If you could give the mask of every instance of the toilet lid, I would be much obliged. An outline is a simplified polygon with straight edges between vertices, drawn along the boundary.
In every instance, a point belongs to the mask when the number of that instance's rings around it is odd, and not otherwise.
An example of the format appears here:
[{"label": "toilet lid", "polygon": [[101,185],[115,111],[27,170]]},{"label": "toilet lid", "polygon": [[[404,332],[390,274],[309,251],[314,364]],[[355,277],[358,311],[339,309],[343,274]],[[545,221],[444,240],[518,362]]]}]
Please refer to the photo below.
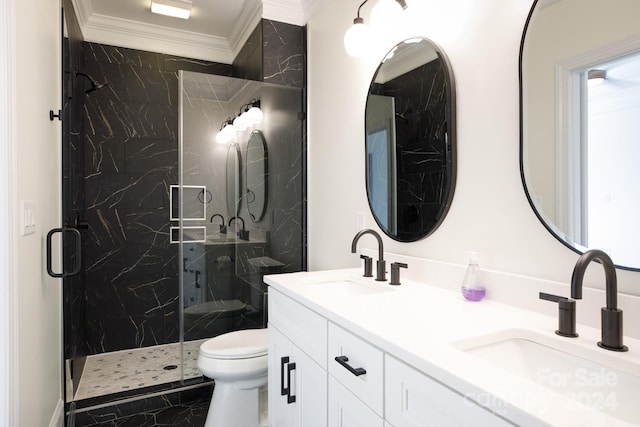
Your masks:
[{"label": "toilet lid", "polygon": [[257,329],[241,330],[227,333],[205,341],[200,347],[200,352],[203,356],[218,359],[239,359],[252,358],[266,355],[268,350],[268,341],[267,328],[263,329]]}]

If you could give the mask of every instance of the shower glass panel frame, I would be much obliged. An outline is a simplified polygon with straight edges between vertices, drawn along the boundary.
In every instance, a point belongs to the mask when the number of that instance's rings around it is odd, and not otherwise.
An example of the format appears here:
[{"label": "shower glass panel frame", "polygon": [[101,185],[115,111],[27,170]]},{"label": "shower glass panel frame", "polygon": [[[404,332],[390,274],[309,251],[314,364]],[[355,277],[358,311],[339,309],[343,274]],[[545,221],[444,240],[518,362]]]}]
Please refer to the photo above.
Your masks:
[{"label": "shower glass panel frame", "polygon": [[[200,375],[195,364],[200,343],[207,339],[236,330],[267,327],[267,289],[262,280],[264,274],[299,271],[306,269],[304,161],[305,146],[303,92],[300,88],[180,70],[179,77],[178,183],[180,189],[200,186],[203,190],[197,198],[187,195],[180,197],[179,218],[177,222],[180,266],[180,341],[182,348],[182,378],[187,381]],[[257,130],[264,135],[269,166],[265,170],[264,182],[269,188],[264,217],[252,221],[247,204],[247,146],[252,133]],[[222,145],[215,140],[223,122],[236,117],[252,99],[259,99],[265,120],[234,134],[232,141]],[[234,144],[238,150],[238,172],[228,173],[228,151]],[[186,218],[184,212],[205,210],[207,219],[201,221]],[[235,174],[239,190],[229,194],[229,181]],[[235,215],[228,213],[229,200],[239,209]],[[205,229],[205,236],[193,236],[196,227]],[[196,209],[198,203],[206,205]]]}]

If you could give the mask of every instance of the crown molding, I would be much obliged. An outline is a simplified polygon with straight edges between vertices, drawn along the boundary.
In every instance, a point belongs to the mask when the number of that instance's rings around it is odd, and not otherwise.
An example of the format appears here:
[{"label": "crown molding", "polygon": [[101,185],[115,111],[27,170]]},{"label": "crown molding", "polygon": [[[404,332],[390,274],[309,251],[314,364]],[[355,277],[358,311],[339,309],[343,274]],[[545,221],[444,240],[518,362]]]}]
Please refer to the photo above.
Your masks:
[{"label": "crown molding", "polygon": [[110,17],[94,13],[89,1],[73,0],[85,41],[136,49],[222,63],[231,64],[233,60],[233,53],[226,39],[208,35],[163,27],[119,18]]},{"label": "crown molding", "polygon": [[197,33],[163,27],[125,19],[112,17],[95,13],[90,0],[72,0],[82,32],[85,41],[117,46],[210,61],[231,64],[233,60],[262,18],[264,18],[301,26],[305,25],[318,9],[322,0],[247,0],[240,16],[228,39]]},{"label": "crown molding", "polygon": [[562,0],[539,0],[539,5],[541,10],[542,9],[550,6],[561,1]]},{"label": "crown molding", "polygon": [[262,1],[258,0],[251,1],[247,0],[239,18],[229,37],[228,42],[234,58],[239,52],[262,18],[263,10]]},{"label": "crown molding", "polygon": [[322,0],[301,0],[302,7],[304,15],[304,24],[301,25],[306,25],[311,19],[319,9],[321,4]]},{"label": "crown molding", "polygon": [[262,0],[263,8],[263,18],[301,26],[306,23],[304,11],[300,0]]}]

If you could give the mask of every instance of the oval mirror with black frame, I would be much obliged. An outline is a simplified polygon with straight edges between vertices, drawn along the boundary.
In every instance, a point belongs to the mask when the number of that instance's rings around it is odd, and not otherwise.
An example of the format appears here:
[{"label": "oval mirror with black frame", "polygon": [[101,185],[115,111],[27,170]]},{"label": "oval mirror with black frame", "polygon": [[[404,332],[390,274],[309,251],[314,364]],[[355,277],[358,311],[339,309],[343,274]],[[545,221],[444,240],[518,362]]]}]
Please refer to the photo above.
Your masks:
[{"label": "oval mirror with black frame", "polygon": [[259,222],[264,215],[267,203],[268,185],[268,163],[267,146],[266,141],[262,132],[258,130],[254,130],[251,134],[248,141],[245,158],[246,166],[246,199],[249,216],[253,222]]},{"label": "oval mirror with black frame", "polygon": [[388,236],[397,241],[408,242],[420,240],[435,231],[444,219],[449,209],[455,188],[456,162],[455,89],[453,73],[447,57],[439,47],[425,38],[415,38],[402,41],[390,51],[379,66],[371,83],[366,104],[365,127],[366,165],[366,185],[369,204],[374,217],[379,226]]},{"label": "oval mirror with black frame", "polygon": [[618,268],[640,271],[640,257],[636,246],[640,238],[640,206],[638,194],[640,146],[637,142],[640,112],[640,29],[637,19],[640,14],[640,1],[610,0],[605,3],[599,0],[537,0],[533,4],[523,32],[520,55],[520,157],[521,175],[527,196],[537,216],[552,235],[577,253],[596,248],[608,253]]},{"label": "oval mirror with black frame", "polygon": [[226,193],[228,213],[231,217],[237,216],[239,214],[241,203],[241,155],[239,147],[237,143],[229,145],[226,164]]}]

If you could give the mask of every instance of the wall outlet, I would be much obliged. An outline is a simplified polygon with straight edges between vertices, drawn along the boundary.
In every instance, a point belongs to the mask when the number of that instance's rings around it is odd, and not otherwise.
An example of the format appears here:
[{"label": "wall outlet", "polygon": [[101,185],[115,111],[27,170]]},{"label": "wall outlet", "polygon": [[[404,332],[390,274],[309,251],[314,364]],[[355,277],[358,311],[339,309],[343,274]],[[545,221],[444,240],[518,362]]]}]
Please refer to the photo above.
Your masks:
[{"label": "wall outlet", "polygon": [[21,201],[21,220],[20,231],[23,236],[35,234],[36,230],[36,222],[35,201]]}]

